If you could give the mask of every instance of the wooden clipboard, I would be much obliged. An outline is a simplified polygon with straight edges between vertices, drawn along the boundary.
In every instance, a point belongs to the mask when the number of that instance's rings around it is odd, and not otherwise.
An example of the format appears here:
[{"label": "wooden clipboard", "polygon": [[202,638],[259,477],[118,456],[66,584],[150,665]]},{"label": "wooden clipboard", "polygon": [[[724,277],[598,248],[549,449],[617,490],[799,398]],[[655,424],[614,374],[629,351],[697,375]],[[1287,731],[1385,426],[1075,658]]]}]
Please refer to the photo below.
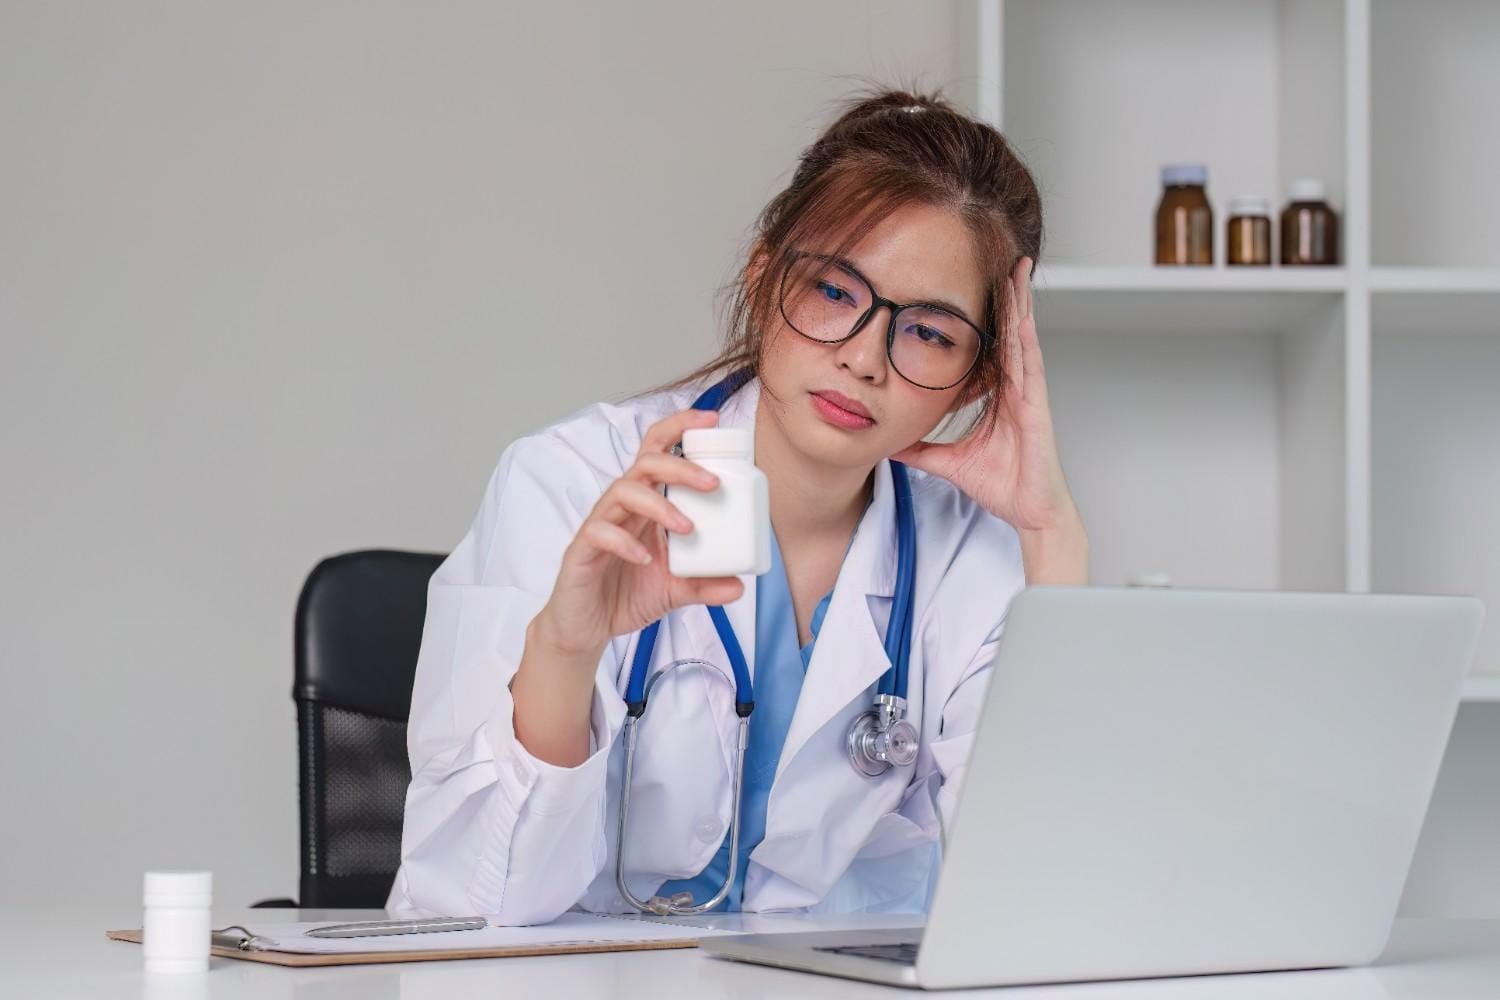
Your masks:
[{"label": "wooden clipboard", "polygon": [[[664,940],[577,942],[482,948],[310,954],[264,950],[245,950],[215,945],[209,950],[213,956],[292,967],[306,967],[536,956],[697,948],[698,939],[671,939]],[[107,930],[106,937],[111,940],[141,944],[143,936],[141,929]]]}]

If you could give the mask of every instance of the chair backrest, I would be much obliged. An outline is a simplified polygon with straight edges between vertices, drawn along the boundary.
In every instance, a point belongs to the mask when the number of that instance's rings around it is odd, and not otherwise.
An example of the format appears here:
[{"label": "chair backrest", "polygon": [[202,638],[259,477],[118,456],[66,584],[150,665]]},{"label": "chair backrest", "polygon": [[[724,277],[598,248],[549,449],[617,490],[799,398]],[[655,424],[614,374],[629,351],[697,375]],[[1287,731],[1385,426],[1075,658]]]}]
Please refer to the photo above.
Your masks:
[{"label": "chair backrest", "polygon": [[304,907],[384,907],[399,862],[404,803],[410,776],[405,737],[429,580],[444,558],[442,554],[368,549],[325,558],[309,574],[300,593],[295,616],[295,677],[293,693],[298,715],[301,868],[299,904]]}]

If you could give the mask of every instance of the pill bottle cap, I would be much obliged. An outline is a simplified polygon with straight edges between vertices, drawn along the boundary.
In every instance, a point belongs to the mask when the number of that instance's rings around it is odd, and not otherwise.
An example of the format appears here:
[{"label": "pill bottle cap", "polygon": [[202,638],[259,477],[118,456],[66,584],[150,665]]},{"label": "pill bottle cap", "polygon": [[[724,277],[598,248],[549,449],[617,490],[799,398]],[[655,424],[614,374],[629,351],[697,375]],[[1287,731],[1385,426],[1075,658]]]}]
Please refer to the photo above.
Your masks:
[{"label": "pill bottle cap", "polygon": [[1325,199],[1325,188],[1322,180],[1315,178],[1298,178],[1291,181],[1289,189],[1289,196],[1291,201],[1321,201]]},{"label": "pill bottle cap", "polygon": [[1268,198],[1256,195],[1240,195],[1231,198],[1229,205],[1229,215],[1234,216],[1238,215],[1253,216],[1268,216],[1270,212],[1270,202]]},{"label": "pill bottle cap", "polygon": [[211,904],[212,882],[212,873],[208,871],[156,871],[144,873],[144,902],[146,906],[207,906]]},{"label": "pill bottle cap", "polygon": [[752,457],[753,443],[752,431],[747,428],[689,428],[684,431],[682,439],[684,458],[748,458]]},{"label": "pill bottle cap", "polygon": [[1161,169],[1161,182],[1164,186],[1175,185],[1205,185],[1207,178],[1207,167],[1202,164],[1183,163],[1164,165]]}]

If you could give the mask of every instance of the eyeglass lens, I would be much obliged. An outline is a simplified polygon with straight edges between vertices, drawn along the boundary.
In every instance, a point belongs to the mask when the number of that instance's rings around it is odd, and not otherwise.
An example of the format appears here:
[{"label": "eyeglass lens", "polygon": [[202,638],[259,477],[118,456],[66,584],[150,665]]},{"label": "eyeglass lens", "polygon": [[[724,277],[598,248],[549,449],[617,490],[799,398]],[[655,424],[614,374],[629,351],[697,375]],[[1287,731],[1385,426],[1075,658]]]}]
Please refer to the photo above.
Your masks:
[{"label": "eyeglass lens", "polygon": [[[784,318],[799,333],[811,339],[828,343],[846,339],[871,308],[874,293],[862,279],[836,264],[807,255],[793,262],[783,281],[781,307]],[[909,305],[895,316],[895,334],[890,346],[890,362],[902,376],[914,383],[928,388],[946,388],[963,379],[973,365],[981,346],[979,332],[963,319],[939,309]]]}]

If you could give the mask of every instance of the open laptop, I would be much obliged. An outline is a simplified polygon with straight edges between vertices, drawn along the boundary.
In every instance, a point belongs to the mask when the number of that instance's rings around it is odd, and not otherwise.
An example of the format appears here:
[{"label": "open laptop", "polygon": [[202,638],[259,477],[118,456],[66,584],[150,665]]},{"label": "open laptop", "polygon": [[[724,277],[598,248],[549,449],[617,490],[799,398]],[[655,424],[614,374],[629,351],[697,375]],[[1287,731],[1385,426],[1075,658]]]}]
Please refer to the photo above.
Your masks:
[{"label": "open laptop", "polygon": [[705,939],[700,946],[713,955],[864,980],[928,988],[968,987],[1355,965],[1373,961],[1385,946],[1478,638],[1484,606],[1471,597],[1032,586],[1012,600],[926,926],[917,930],[731,936]]}]

